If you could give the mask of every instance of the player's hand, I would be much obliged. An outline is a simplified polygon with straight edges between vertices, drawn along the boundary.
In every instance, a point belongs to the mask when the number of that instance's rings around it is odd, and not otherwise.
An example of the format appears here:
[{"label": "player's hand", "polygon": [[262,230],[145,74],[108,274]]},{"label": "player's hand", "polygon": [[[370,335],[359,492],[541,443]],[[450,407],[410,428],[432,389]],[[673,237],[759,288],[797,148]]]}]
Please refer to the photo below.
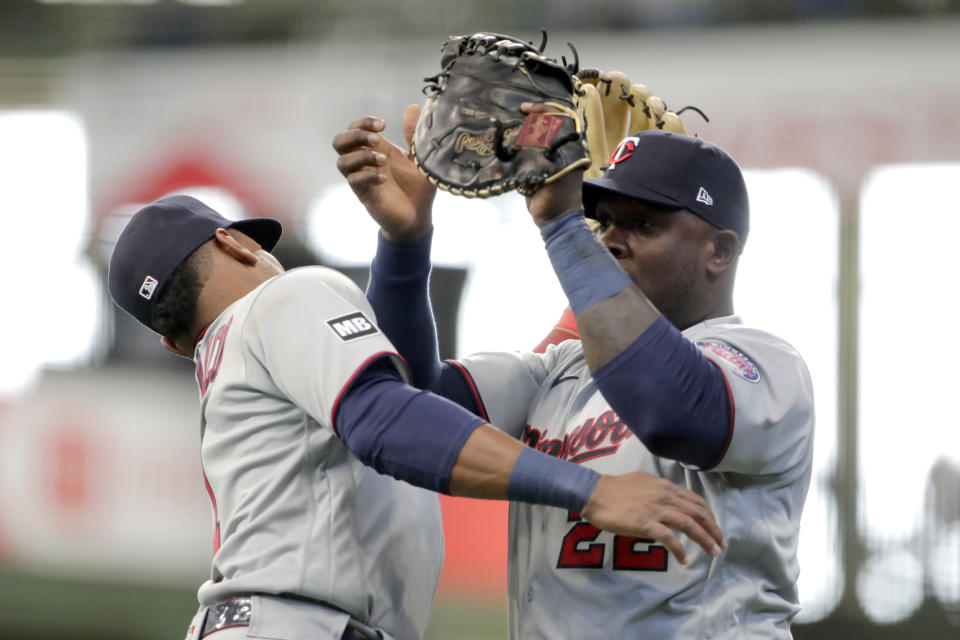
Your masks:
[{"label": "player's hand", "polygon": [[702,497],[667,480],[641,471],[617,476],[603,475],[582,513],[583,517],[597,527],[618,534],[653,539],[661,544],[683,564],[687,563],[687,554],[675,531],[682,532],[713,556],[719,555],[726,546],[726,542],[716,521]]},{"label": "player's hand", "polygon": [[[527,198],[527,207],[536,224],[541,227],[566,214],[582,208],[582,188],[584,169],[575,169],[550,184],[540,187],[532,196]],[[524,103],[521,108],[524,113],[549,112],[551,108],[540,103]]]},{"label": "player's hand", "polygon": [[364,117],[352,122],[347,130],[336,135],[333,140],[333,147],[339,155],[337,167],[346,178],[355,194],[381,228],[386,238],[396,241],[413,241],[429,233],[432,223],[431,211],[436,189],[419,171],[409,152],[419,113],[419,105],[409,105],[404,112],[401,126],[408,150],[404,150],[385,139],[381,134],[386,126],[383,120],[372,117]]}]

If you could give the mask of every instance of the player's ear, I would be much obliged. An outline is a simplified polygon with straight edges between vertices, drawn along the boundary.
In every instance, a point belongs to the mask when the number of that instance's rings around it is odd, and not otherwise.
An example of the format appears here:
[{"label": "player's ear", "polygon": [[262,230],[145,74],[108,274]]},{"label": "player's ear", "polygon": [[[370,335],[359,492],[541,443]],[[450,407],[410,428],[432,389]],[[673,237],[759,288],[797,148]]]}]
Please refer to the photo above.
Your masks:
[{"label": "player's ear", "polygon": [[185,352],[166,336],[162,336],[161,341],[162,345],[170,352],[188,359],[193,359],[193,355]]},{"label": "player's ear", "polygon": [[740,252],[740,241],[739,236],[735,231],[718,229],[714,231],[711,244],[712,250],[707,262],[707,269],[710,274],[714,276],[718,276],[729,269],[735,262]]},{"label": "player's ear", "polygon": [[257,262],[257,257],[249,249],[245,247],[227,230],[222,228],[218,228],[215,233],[214,240],[217,246],[225,252],[231,257],[248,266],[254,266]]}]

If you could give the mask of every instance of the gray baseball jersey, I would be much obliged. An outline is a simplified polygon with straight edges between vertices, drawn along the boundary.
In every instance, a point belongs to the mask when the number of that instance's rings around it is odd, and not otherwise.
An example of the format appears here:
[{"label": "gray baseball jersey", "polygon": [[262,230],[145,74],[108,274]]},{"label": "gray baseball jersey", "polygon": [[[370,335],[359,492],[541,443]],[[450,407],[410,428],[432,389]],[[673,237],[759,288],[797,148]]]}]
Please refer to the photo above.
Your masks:
[{"label": "gray baseball jersey", "polygon": [[199,588],[199,601],[206,606],[242,593],[292,594],[326,602],[401,640],[421,638],[426,628],[442,562],[443,538],[437,495],[378,473],[360,462],[333,432],[332,417],[341,394],[365,364],[388,353],[405,376],[405,367],[388,339],[376,328],[374,315],[362,292],[343,274],[320,267],[307,267],[276,276],[226,309],[210,326],[196,348],[195,361],[201,396],[201,459],[217,527],[211,578]]},{"label": "gray baseball jersey", "polygon": [[490,422],[548,453],[611,475],[639,470],[662,477],[705,497],[728,541],[728,549],[715,559],[682,535],[690,563],[684,566],[653,541],[603,533],[574,513],[551,507],[512,503],[510,509],[509,593],[511,638],[706,638],[790,638],[789,623],[799,609],[796,584],[798,576],[797,547],[801,512],[811,477],[814,421],[811,380],[800,355],[787,343],[765,332],[744,327],[737,316],[713,319],[682,332],[722,369],[733,398],[732,434],[722,460],[710,470],[701,470],[651,454],[614,413],[596,387],[585,362],[580,341],[570,340],[542,354],[477,354],[461,361],[473,378]]}]

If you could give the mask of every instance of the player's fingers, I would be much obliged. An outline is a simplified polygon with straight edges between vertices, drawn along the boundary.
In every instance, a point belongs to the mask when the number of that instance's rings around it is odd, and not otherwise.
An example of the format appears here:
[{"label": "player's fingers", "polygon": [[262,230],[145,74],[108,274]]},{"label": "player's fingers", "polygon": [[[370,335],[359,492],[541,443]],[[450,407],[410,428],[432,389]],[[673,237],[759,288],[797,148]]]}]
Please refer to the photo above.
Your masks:
[{"label": "player's fingers", "polygon": [[361,129],[376,132],[382,131],[385,127],[385,122],[379,118],[371,116],[365,116],[355,120],[349,125],[348,129]]},{"label": "player's fingers", "polygon": [[350,130],[342,132],[336,135],[332,142],[332,146],[337,153],[342,155],[364,147],[371,148],[377,146],[382,139],[379,135],[369,130],[358,128],[351,128]]},{"label": "player's fingers", "polygon": [[543,103],[527,102],[523,102],[521,105],[521,111],[525,113],[541,113],[551,111],[551,108],[547,105]]},{"label": "player's fingers", "polygon": [[726,548],[726,541],[721,530],[705,500],[700,496],[688,490],[671,485],[674,490],[670,504],[683,513],[692,517],[711,537],[720,548]]},{"label": "player's fingers", "polygon": [[661,521],[665,524],[673,529],[683,532],[685,535],[698,544],[712,556],[716,556],[720,554],[722,550],[718,540],[703,527],[698,522],[693,516],[680,512],[668,512],[662,517]]},{"label": "player's fingers", "polygon": [[386,158],[384,154],[372,150],[364,149],[342,154],[337,160],[336,165],[341,174],[347,177],[354,173],[365,169],[369,167],[383,167],[386,163]]},{"label": "player's fingers", "polygon": [[671,529],[662,524],[655,524],[649,527],[649,537],[661,544],[673,555],[674,555],[681,564],[687,564],[687,557],[685,549]]},{"label": "player's fingers", "polygon": [[413,142],[416,126],[419,119],[420,111],[420,106],[416,104],[410,104],[405,109],[402,117],[401,126],[408,150],[409,150]]},{"label": "player's fingers", "polygon": [[652,481],[657,501],[662,504],[671,504],[675,505],[692,504],[708,508],[706,500],[701,496],[694,492],[679,486],[663,478],[658,478],[650,477],[649,483]]},{"label": "player's fingers", "polygon": [[727,546],[727,542],[719,525],[715,519],[711,511],[705,507],[696,507],[689,513],[695,520],[719,547],[724,550]]},{"label": "player's fingers", "polygon": [[705,498],[694,492],[670,483],[670,486],[676,489],[675,493],[678,498],[704,508],[709,508]]},{"label": "player's fingers", "polygon": [[368,193],[370,193],[371,189],[381,184],[387,180],[386,175],[373,171],[366,170],[349,174],[347,178],[348,183],[357,196],[363,201]]}]

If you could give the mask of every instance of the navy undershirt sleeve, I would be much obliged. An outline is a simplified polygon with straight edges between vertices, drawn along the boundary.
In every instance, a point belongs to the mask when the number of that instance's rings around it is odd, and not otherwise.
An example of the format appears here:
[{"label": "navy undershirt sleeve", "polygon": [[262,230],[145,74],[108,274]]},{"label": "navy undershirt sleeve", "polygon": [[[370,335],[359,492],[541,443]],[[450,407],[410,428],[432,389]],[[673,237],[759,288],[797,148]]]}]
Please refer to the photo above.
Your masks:
[{"label": "navy undershirt sleeve", "polygon": [[422,389],[433,389],[440,375],[440,362],[434,318],[429,298],[430,255],[432,232],[422,239],[411,242],[390,242],[379,233],[377,250],[371,266],[366,296],[374,310],[378,325],[406,360],[412,375],[412,385]]},{"label": "navy undershirt sleeve", "polygon": [[593,374],[598,388],[620,418],[655,455],[680,461],[707,470],[719,463],[732,435],[732,407],[728,387],[722,372],[671,324],[661,315],[636,341]]},{"label": "navy undershirt sleeve", "polygon": [[411,372],[413,386],[432,391],[479,415],[481,411],[467,382],[453,365],[440,362],[435,322],[429,297],[430,253],[432,233],[414,242],[391,242],[379,234],[377,251],[372,263],[366,295],[375,313],[379,327],[406,360]]},{"label": "navy undershirt sleeve", "polygon": [[[415,389],[405,384],[387,359],[379,359],[365,369],[350,386],[340,404],[335,417],[335,427],[345,445],[363,462],[380,472],[423,488],[449,494],[450,477],[462,450],[470,436],[485,421],[456,404],[429,392]],[[581,511],[593,493],[600,477],[594,470],[557,459],[530,448],[524,448],[515,462],[508,483],[506,499],[542,504]]]},{"label": "navy undershirt sleeve", "polygon": [[450,474],[467,439],[484,420],[452,402],[426,391],[418,390],[408,386],[390,363],[384,358],[369,365],[354,381],[341,400],[335,418],[336,431],[346,446],[364,463],[380,472],[420,487],[449,494]]}]

